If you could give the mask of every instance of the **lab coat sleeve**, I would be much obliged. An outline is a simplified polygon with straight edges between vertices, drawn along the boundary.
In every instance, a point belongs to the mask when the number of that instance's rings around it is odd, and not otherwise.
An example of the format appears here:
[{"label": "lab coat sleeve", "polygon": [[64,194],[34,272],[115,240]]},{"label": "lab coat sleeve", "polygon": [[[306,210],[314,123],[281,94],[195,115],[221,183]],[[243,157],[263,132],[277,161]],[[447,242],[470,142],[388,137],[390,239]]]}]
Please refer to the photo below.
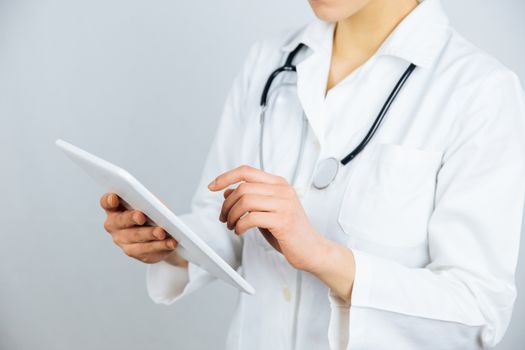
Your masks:
[{"label": "lab coat sleeve", "polygon": [[[244,126],[243,114],[249,82],[249,70],[253,65],[257,55],[258,45],[254,44],[251,49],[241,71],[235,79],[225,104],[218,128],[211,146],[199,184],[192,200],[190,212],[180,216],[182,220],[228,263],[234,268],[239,268],[242,246],[240,239],[226,228],[218,219],[222,202],[222,193],[214,193],[208,190],[207,184],[217,176],[224,172],[240,165],[240,154],[239,149]],[[147,289],[149,295],[155,303],[170,304],[214,280],[212,276],[194,264],[190,263],[188,269],[174,266],[163,261],[148,266],[147,277]]]},{"label": "lab coat sleeve", "polygon": [[490,74],[481,82],[452,128],[438,175],[434,210],[428,225],[428,238],[430,263],[423,268],[411,268],[390,260],[355,250],[356,273],[350,306],[330,293],[329,297],[332,308],[329,336],[333,349],[344,349],[351,343],[360,349],[359,344],[366,344],[362,348],[373,348],[372,329],[377,322],[391,334],[402,334],[410,343],[394,345],[400,349],[421,349],[428,345],[428,338],[436,339],[436,349],[459,348],[464,349],[492,347],[501,340],[509,323],[516,294],[514,278],[520,238],[525,191],[525,112],[523,90],[513,73],[501,69]]}]

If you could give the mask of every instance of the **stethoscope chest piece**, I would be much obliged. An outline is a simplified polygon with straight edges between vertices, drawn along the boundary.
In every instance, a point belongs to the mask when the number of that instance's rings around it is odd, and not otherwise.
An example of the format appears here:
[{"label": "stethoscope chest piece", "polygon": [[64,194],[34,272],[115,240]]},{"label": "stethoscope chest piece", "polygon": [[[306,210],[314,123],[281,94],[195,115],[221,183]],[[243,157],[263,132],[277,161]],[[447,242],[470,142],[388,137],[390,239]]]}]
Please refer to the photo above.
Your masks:
[{"label": "stethoscope chest piece", "polygon": [[339,170],[341,164],[339,160],[333,157],[331,157],[321,161],[318,165],[314,176],[313,183],[314,188],[321,190],[327,188],[335,179]]}]

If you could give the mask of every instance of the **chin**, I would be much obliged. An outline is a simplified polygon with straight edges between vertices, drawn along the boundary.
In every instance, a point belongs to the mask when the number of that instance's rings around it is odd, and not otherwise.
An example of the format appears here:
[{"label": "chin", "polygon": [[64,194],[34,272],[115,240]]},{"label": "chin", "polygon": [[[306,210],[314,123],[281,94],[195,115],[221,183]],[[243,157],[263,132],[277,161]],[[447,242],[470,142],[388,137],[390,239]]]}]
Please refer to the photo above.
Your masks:
[{"label": "chin", "polygon": [[361,10],[364,6],[370,2],[370,0],[308,0],[310,5],[316,16],[320,19],[324,21],[332,22],[336,22],[349,17]]}]

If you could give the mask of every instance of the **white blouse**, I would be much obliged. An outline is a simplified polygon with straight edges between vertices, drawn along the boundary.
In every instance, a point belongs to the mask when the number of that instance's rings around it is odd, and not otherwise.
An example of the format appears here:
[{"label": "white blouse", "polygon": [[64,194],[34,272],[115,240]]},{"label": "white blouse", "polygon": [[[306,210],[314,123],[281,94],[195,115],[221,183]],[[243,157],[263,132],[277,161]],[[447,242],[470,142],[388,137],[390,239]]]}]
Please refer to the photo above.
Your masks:
[{"label": "white blouse", "polygon": [[[231,265],[242,268],[242,274],[256,289],[255,296],[241,294],[228,338],[227,349],[317,350],[328,349],[474,349],[493,346],[501,339],[509,323],[516,294],[514,279],[521,230],[525,188],[525,108],[523,91],[515,74],[459,36],[449,25],[439,0],[426,0],[404,19],[373,57],[324,95],[331,55],[334,24],[316,20],[304,28],[256,43],[232,87],[190,212],[181,218]],[[268,76],[301,41],[308,47],[297,58],[297,79],[292,73],[283,78],[295,84],[276,97],[268,111],[264,151],[266,171],[290,178],[295,166],[300,136],[302,110],[306,114],[309,130],[295,188],[313,225],[324,236],[352,248],[357,264],[351,306],[330,294],[328,288],[311,274],[294,270],[255,228],[239,238],[218,221],[223,195],[210,192],[205,185],[219,174],[243,164],[259,167],[259,97]],[[326,157],[344,157],[363,138],[391,90],[410,62],[417,66],[371,142],[357,158],[342,168],[335,182],[327,190],[316,190],[311,184],[316,165]],[[149,266],[147,283],[150,296],[157,303],[170,304],[213,280],[213,276],[191,263],[188,270],[162,262]]]}]

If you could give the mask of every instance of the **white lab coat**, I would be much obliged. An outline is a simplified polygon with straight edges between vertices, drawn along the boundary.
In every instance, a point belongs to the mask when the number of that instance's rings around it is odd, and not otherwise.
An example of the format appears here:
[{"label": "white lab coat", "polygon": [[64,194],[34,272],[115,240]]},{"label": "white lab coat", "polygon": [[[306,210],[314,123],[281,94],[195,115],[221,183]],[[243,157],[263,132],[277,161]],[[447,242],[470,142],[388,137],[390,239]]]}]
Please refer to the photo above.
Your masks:
[{"label": "white lab coat", "polygon": [[[395,30],[372,58],[324,95],[329,66],[334,25],[317,20],[299,30],[256,43],[230,92],[190,213],[182,216],[184,221],[235,268],[241,266],[244,277],[257,289],[254,296],[241,294],[229,335],[227,349],[317,350],[328,349],[474,349],[494,346],[503,336],[510,319],[516,293],[514,278],[520,236],[525,188],[525,109],[523,91],[514,74],[452,30],[438,0],[428,0],[419,5]],[[285,57],[301,41],[309,47],[297,56],[297,88],[283,88],[283,93],[273,100],[267,115],[265,158],[268,172],[290,177],[296,161],[303,109],[309,125],[302,164],[295,187],[312,224],[321,234],[354,250],[356,273],[351,306],[331,294],[325,285],[309,273],[295,271],[280,253],[276,252],[255,228],[239,239],[218,220],[223,195],[208,191],[206,184],[221,173],[243,164],[258,166],[259,98],[269,73],[284,62]],[[344,157],[362,139],[391,90],[410,62],[418,66],[397,98],[376,135],[362,153],[340,171],[335,183],[322,192],[311,187],[316,165],[326,157]],[[214,279],[191,263],[188,271],[163,262],[149,266],[147,283],[150,296],[157,303],[170,304]],[[293,73],[278,79],[295,83]]]}]

